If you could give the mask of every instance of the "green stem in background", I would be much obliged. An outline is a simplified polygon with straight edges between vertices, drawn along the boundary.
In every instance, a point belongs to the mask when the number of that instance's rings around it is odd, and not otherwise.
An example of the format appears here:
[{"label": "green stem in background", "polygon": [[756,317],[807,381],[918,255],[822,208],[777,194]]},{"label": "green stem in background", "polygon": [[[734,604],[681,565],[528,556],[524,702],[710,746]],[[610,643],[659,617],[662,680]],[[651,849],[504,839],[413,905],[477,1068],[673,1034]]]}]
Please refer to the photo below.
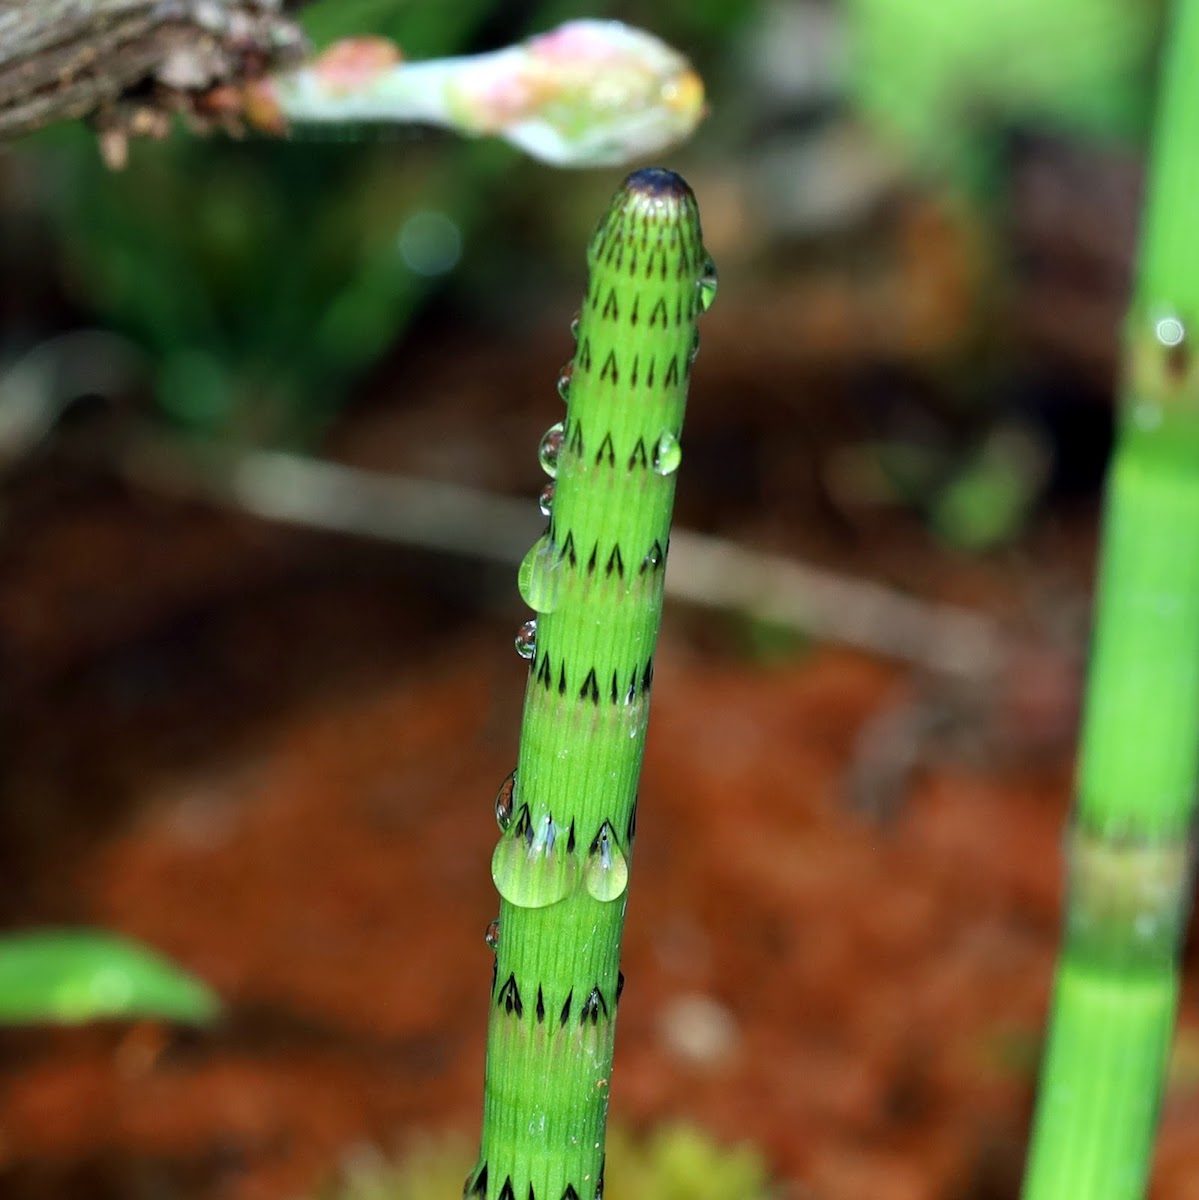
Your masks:
[{"label": "green stem in background", "polygon": [[1132,1198],[1145,1193],[1178,995],[1178,948],[1190,901],[1190,838],[1199,772],[1199,367],[1193,353],[1199,321],[1199,97],[1199,0],[1180,0],[1167,38],[1136,289],[1127,330],[1120,438],[1108,485],[1096,618],[1079,769],[1077,811],[1069,840],[1069,892],[1065,934],[1057,971],[1050,1036],[1043,1069],[1024,1193],[1027,1200]]},{"label": "green stem in background", "polygon": [[635,826],[637,788],[644,745],[687,384],[697,345],[696,320],[715,294],[715,271],[703,248],[696,201],[682,178],[653,168],[630,174],[597,228],[588,253],[589,285],[575,330],[576,354],[558,382],[568,413],[542,440],[540,459],[552,482],[541,498],[550,523],[519,569],[521,594],[538,615],[522,629],[517,645],[530,664],[517,769],[497,796],[496,813],[502,832],[491,869],[501,898],[500,915],[487,934],[497,955],[491,993],[481,1153],[463,1194],[488,1200],[591,1200],[602,1195],[604,1140],[617,1008],[622,986],[619,955]]}]

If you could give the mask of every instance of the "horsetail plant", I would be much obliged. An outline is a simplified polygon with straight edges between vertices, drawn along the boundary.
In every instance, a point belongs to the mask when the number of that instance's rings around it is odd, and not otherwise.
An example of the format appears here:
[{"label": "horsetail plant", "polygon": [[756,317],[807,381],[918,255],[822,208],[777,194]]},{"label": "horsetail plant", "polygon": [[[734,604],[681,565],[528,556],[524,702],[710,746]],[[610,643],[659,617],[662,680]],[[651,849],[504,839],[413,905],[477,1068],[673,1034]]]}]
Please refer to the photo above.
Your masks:
[{"label": "horsetail plant", "polygon": [[1127,329],[1120,432],[1108,488],[1092,657],[1079,765],[1077,810],[1068,842],[1069,888],[1066,922],[1024,1193],[1026,1200],[1126,1200],[1144,1195],[1178,996],[1178,949],[1190,902],[1191,833],[1199,774],[1199,367],[1192,345],[1199,318],[1199,80],[1199,0],[1178,0],[1165,52],[1136,285]]},{"label": "horsetail plant", "polygon": [[491,989],[481,1150],[463,1196],[488,1200],[597,1200],[602,1196],[605,1130],[617,1008],[623,984],[619,960],[648,710],[687,385],[697,346],[696,320],[715,295],[716,275],[703,247],[695,197],[679,175],[647,168],[629,175],[596,229],[588,251],[589,288],[575,325],[576,352],[558,380],[567,418],[546,431],[538,456],[551,481],[540,498],[549,526],[520,566],[519,591],[537,616],[520,630],[516,647],[530,664],[517,768],[500,789],[494,810],[502,835],[491,862],[501,910],[486,936],[496,955]]}]

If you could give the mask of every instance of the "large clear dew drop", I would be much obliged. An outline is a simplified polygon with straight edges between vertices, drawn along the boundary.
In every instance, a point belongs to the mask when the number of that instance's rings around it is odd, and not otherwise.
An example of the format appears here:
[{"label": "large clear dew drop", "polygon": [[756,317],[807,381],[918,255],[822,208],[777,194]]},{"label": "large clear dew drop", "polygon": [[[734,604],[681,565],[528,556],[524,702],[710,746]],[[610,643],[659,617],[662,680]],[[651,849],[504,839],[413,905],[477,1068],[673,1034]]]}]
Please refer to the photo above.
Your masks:
[{"label": "large clear dew drop", "polygon": [[511,904],[526,908],[546,908],[566,898],[577,886],[578,868],[576,856],[567,846],[567,832],[559,829],[549,814],[534,822],[522,810],[522,817],[507,829],[497,845],[492,860],[492,879],[501,896]]},{"label": "large clear dew drop", "polygon": [[552,478],[556,478],[564,435],[564,422],[557,422],[546,431],[541,440],[538,452],[539,463],[546,474]]},{"label": "large clear dew drop", "polygon": [[698,282],[699,299],[702,310],[706,312],[711,306],[716,297],[718,285],[718,278],[716,266],[712,259],[708,258],[705,262],[703,272]]},{"label": "large clear dew drop", "polygon": [[605,822],[591,845],[583,869],[584,884],[589,894],[598,901],[609,902],[618,899],[628,887],[629,869],[627,858],[621,849],[609,824]]},{"label": "large clear dew drop", "polygon": [[522,561],[518,570],[518,589],[525,603],[537,613],[549,614],[557,607],[563,572],[563,555],[546,533],[533,545]]},{"label": "large clear dew drop", "polygon": [[659,438],[656,444],[653,456],[653,468],[657,474],[664,476],[672,475],[679,467],[682,457],[682,448],[678,439],[672,432],[664,431]]}]

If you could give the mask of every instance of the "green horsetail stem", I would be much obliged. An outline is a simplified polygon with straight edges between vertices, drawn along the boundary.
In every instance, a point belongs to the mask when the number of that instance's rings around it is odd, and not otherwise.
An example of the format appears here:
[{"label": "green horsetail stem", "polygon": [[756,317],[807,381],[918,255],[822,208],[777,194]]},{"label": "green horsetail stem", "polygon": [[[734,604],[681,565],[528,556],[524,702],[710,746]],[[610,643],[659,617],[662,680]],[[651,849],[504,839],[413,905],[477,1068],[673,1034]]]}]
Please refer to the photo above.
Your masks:
[{"label": "green horsetail stem", "polygon": [[501,909],[486,935],[496,954],[491,992],[481,1153],[463,1194],[488,1200],[597,1200],[602,1196],[605,1131],[617,1009],[623,984],[619,962],[637,803],[687,386],[697,347],[696,320],[715,294],[715,272],[704,250],[695,198],[679,175],[649,168],[630,174],[600,221],[588,250],[588,290],[575,328],[576,352],[558,382],[568,413],[541,441],[540,462],[553,481],[540,500],[550,525],[520,567],[520,591],[537,615],[518,635],[518,647],[530,663],[517,768],[496,797],[496,814],[502,833],[491,864]]},{"label": "green horsetail stem", "polygon": [[1118,444],[1108,483],[1094,635],[1079,766],[1077,810],[1068,842],[1068,906],[1025,1184],[1025,1200],[1125,1200],[1145,1193],[1178,995],[1178,950],[1190,903],[1191,844],[1199,761],[1199,366],[1194,353],[1199,301],[1199,0],[1177,2],[1165,50],[1136,285],[1127,328]]}]

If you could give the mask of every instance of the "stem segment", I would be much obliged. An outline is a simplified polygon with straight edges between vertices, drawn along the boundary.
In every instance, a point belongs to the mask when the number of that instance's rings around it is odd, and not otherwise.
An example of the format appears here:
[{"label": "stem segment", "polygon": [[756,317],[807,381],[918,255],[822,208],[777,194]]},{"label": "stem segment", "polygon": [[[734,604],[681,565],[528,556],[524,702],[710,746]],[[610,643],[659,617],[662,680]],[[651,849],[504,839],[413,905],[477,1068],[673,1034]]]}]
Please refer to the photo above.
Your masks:
[{"label": "stem segment", "polygon": [[576,331],[576,352],[559,385],[568,402],[566,421],[548,431],[541,448],[542,465],[555,480],[549,527],[520,568],[521,592],[538,614],[535,631],[522,632],[531,649],[518,767],[497,798],[497,818],[503,831],[491,868],[501,899],[491,1000],[481,1154],[463,1194],[492,1200],[598,1200],[602,1193],[604,1139],[617,1007],[622,987],[619,955],[635,826],[637,787],[644,745],[687,383],[696,346],[696,320],[715,292],[715,274],[703,248],[695,197],[681,178],[664,170],[642,170],[630,175],[597,228],[589,250],[589,284]]},{"label": "stem segment", "polygon": [[1178,0],[1166,48],[1137,283],[1127,333],[1119,444],[1109,478],[1094,638],[1078,782],[1078,807],[1069,841],[1070,874],[1066,928],[1056,981],[1050,1038],[1042,1076],[1024,1195],[1029,1200],[1084,1196],[1094,1200],[1138,1198],[1145,1191],[1178,995],[1177,953],[1190,902],[1191,831],[1199,772],[1199,369],[1192,350],[1199,323],[1199,228],[1193,203],[1199,188],[1199,0]]}]

